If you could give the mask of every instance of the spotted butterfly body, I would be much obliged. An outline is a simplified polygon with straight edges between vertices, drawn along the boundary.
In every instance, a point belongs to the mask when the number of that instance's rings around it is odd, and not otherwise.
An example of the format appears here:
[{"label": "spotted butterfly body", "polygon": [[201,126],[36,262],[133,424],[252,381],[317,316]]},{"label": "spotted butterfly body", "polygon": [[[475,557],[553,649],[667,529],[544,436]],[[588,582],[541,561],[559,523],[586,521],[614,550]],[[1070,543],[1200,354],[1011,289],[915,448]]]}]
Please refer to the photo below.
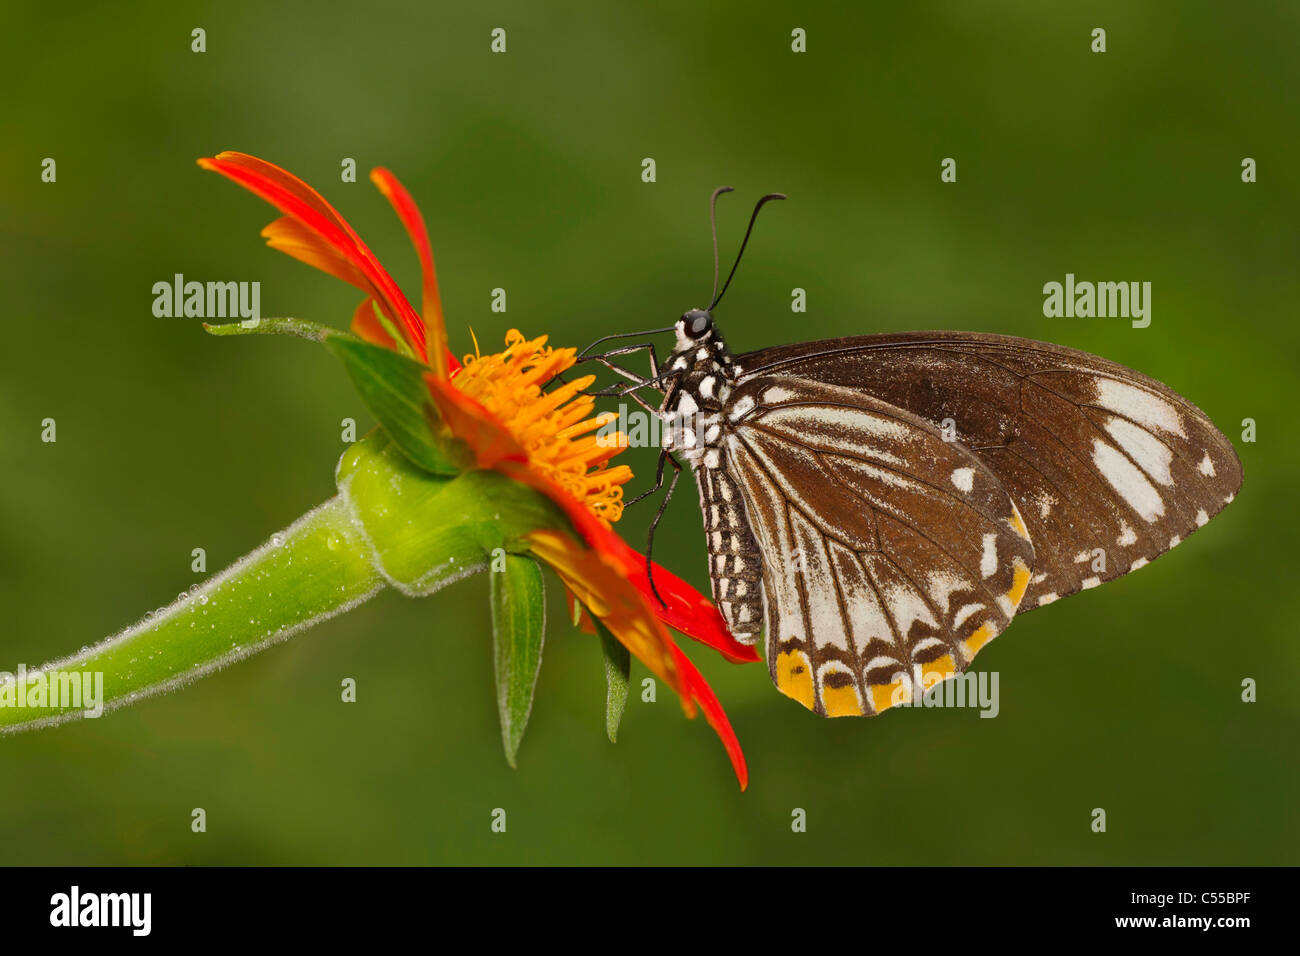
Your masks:
[{"label": "spotted butterfly body", "polygon": [[713,597],[734,637],[745,643],[756,644],[763,621],[762,555],[752,532],[743,494],[732,473],[722,466],[723,432],[732,432],[726,413],[734,414],[736,406],[731,401],[735,375],[733,360],[721,336],[711,335],[707,341],[696,342],[682,331],[669,365],[676,378],[664,398],[662,443],[665,450],[679,449],[696,472],[707,543]]},{"label": "spotted butterfly body", "polygon": [[876,714],[965,669],[977,652],[1021,613],[1140,568],[1184,539],[1230,502],[1241,484],[1241,466],[1230,443],[1199,409],[1156,380],[1087,353],[1019,338],[954,331],[865,336],[773,348],[733,358],[705,310],[693,310],[677,321],[677,344],[665,368],[663,449],[686,457],[699,483],[714,599],[735,638],[754,644],[765,629],[768,667],[779,690],[821,715]]}]

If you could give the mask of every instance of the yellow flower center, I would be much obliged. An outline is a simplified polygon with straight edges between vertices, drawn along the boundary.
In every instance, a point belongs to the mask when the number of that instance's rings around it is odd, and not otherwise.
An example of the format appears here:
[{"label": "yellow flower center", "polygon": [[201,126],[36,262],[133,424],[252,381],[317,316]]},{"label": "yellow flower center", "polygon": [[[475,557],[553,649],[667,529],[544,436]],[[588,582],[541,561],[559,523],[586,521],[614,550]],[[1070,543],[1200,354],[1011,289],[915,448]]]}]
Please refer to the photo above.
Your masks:
[{"label": "yellow flower center", "polygon": [[487,355],[467,355],[453,382],[456,388],[485,407],[506,427],[528,456],[529,466],[558,484],[585,505],[605,526],[620,519],[623,509],[623,486],[634,475],[627,465],[608,466],[608,461],[628,446],[625,433],[605,427],[619,417],[613,411],[592,415],[595,399],[580,393],[596,379],[589,374],[548,392],[542,389],[550,380],[575,364],[576,350],[571,348],[556,349],[546,346],[547,336],[529,340],[512,328],[505,337],[506,351]]}]

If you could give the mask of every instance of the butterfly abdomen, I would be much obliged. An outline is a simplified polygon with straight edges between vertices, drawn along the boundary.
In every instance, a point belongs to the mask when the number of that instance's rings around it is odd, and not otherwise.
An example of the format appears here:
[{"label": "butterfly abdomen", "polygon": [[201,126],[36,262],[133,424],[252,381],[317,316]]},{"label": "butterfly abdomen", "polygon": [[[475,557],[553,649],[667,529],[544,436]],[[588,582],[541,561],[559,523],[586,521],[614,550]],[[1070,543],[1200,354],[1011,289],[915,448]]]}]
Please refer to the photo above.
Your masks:
[{"label": "butterfly abdomen", "polygon": [[708,560],[714,600],[733,635],[742,643],[757,643],[763,626],[762,557],[749,525],[744,500],[736,484],[723,469],[702,467],[696,473],[708,550]]}]

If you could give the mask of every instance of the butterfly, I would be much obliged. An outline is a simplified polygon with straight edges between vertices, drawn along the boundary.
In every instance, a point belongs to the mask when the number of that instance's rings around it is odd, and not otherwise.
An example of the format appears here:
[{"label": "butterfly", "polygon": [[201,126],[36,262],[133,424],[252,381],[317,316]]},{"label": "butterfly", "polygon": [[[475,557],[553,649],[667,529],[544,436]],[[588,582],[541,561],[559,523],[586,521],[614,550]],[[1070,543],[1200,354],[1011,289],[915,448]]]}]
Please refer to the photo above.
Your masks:
[{"label": "butterfly", "polygon": [[[714,296],[709,308],[688,310],[671,326],[675,347],[662,364],[652,344],[622,347],[593,358],[638,382],[618,395],[649,385],[663,394],[657,407],[638,399],[664,423],[655,491],[672,465],[672,483],[651,525],[651,538],[686,459],[698,484],[714,601],[735,638],[753,645],[764,635],[771,679],[782,693],[822,716],[875,715],[961,672],[1016,616],[1138,569],[1179,544],[1233,500],[1243,478],[1235,448],[1202,411],[1164,384],[1103,358],[1061,346],[1002,335],[943,331],[855,336],[731,354],[712,313],[732,280],[760,208],[779,193],[758,201],[728,279],[718,294],[715,203],[723,188],[709,200],[714,228]],[[648,379],[612,362],[610,357],[648,348],[652,371]]]}]

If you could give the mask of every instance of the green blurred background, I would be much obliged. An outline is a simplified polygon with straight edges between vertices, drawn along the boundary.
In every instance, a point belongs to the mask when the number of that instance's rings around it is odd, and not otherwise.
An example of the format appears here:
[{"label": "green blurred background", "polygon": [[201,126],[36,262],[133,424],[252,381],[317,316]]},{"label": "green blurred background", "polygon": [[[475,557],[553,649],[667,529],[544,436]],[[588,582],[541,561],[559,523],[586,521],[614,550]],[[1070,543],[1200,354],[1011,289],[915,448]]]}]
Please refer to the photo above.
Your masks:
[{"label": "green blurred background", "polygon": [[[706,196],[719,183],[739,188],[722,202],[722,256],[733,254],[753,197],[779,188],[791,199],[766,211],[719,320],[737,352],[792,340],[905,329],[972,329],[1033,337],[1093,351],[1162,379],[1206,410],[1239,447],[1247,478],[1239,501],[1186,544],[1141,572],[1019,620],[979,661],[1001,675],[1001,714],[916,709],[869,720],[822,721],[776,693],[762,666],[737,667],[690,648],[725,704],[750,759],[751,790],[739,794],[716,737],[669,699],[631,702],[617,746],[603,735],[603,668],[595,641],[570,629],[555,597],[534,715],[515,772],[503,760],[495,709],[486,579],[471,579],[424,601],[385,593],[357,611],[183,690],[90,722],[0,739],[0,861],[7,863],[1254,864],[1298,863],[1296,552],[1297,221],[1300,8],[1288,1],[1233,7],[1215,3],[959,4],[599,3],[372,3],[140,4],[71,11],[34,3],[4,5],[1,222],[6,319],[0,394],[0,670],[44,661],[110,634],[193,584],[190,549],[204,546],[216,571],[331,494],[342,417],[370,422],[334,359],[300,340],[213,340],[193,320],[153,318],[151,284],[173,276],[261,281],[263,313],[347,324],[357,292],[262,246],[272,208],[193,163],[226,147],[272,159],[322,189],[418,300],[416,257],[365,171],[386,164],[408,184],[430,224],[454,346],[496,345],[510,326],[579,346],[604,333],[660,326],[705,300],[711,272]],[[1153,322],[1043,318],[1041,286],[1069,272],[1083,279],[1152,281]],[[704,547],[693,490],[666,517],[656,556],[705,590]],[[639,545],[649,509],[619,527]],[[359,703],[339,703],[341,678],[357,678]],[[807,289],[808,314],[791,315],[791,288]],[[42,418],[58,420],[58,444],[39,442]],[[507,29],[508,53],[489,52],[491,28]],[[940,183],[940,160],[957,158],[958,183]],[[1108,30],[1108,53],[1090,53],[1090,30]],[[1240,702],[1242,678],[1258,680],[1259,703]],[[496,286],[509,291],[505,317],[488,309]],[[356,158],[359,183],[340,182],[342,158]],[[190,832],[191,808],[207,809],[208,832]],[[57,159],[58,183],[40,182],[42,158]],[[1258,184],[1240,182],[1245,156],[1258,160]],[[1108,810],[1108,833],[1090,831],[1092,808]],[[190,52],[192,28],[207,29],[207,53]],[[792,28],[807,30],[808,53],[791,53]],[[495,807],[508,810],[508,833],[490,832]],[[1258,421],[1258,443],[1240,442],[1245,417]],[[657,183],[641,182],[642,158],[657,160]],[[791,833],[792,809],[807,810],[807,833]],[[629,459],[647,481],[653,451]]]}]

